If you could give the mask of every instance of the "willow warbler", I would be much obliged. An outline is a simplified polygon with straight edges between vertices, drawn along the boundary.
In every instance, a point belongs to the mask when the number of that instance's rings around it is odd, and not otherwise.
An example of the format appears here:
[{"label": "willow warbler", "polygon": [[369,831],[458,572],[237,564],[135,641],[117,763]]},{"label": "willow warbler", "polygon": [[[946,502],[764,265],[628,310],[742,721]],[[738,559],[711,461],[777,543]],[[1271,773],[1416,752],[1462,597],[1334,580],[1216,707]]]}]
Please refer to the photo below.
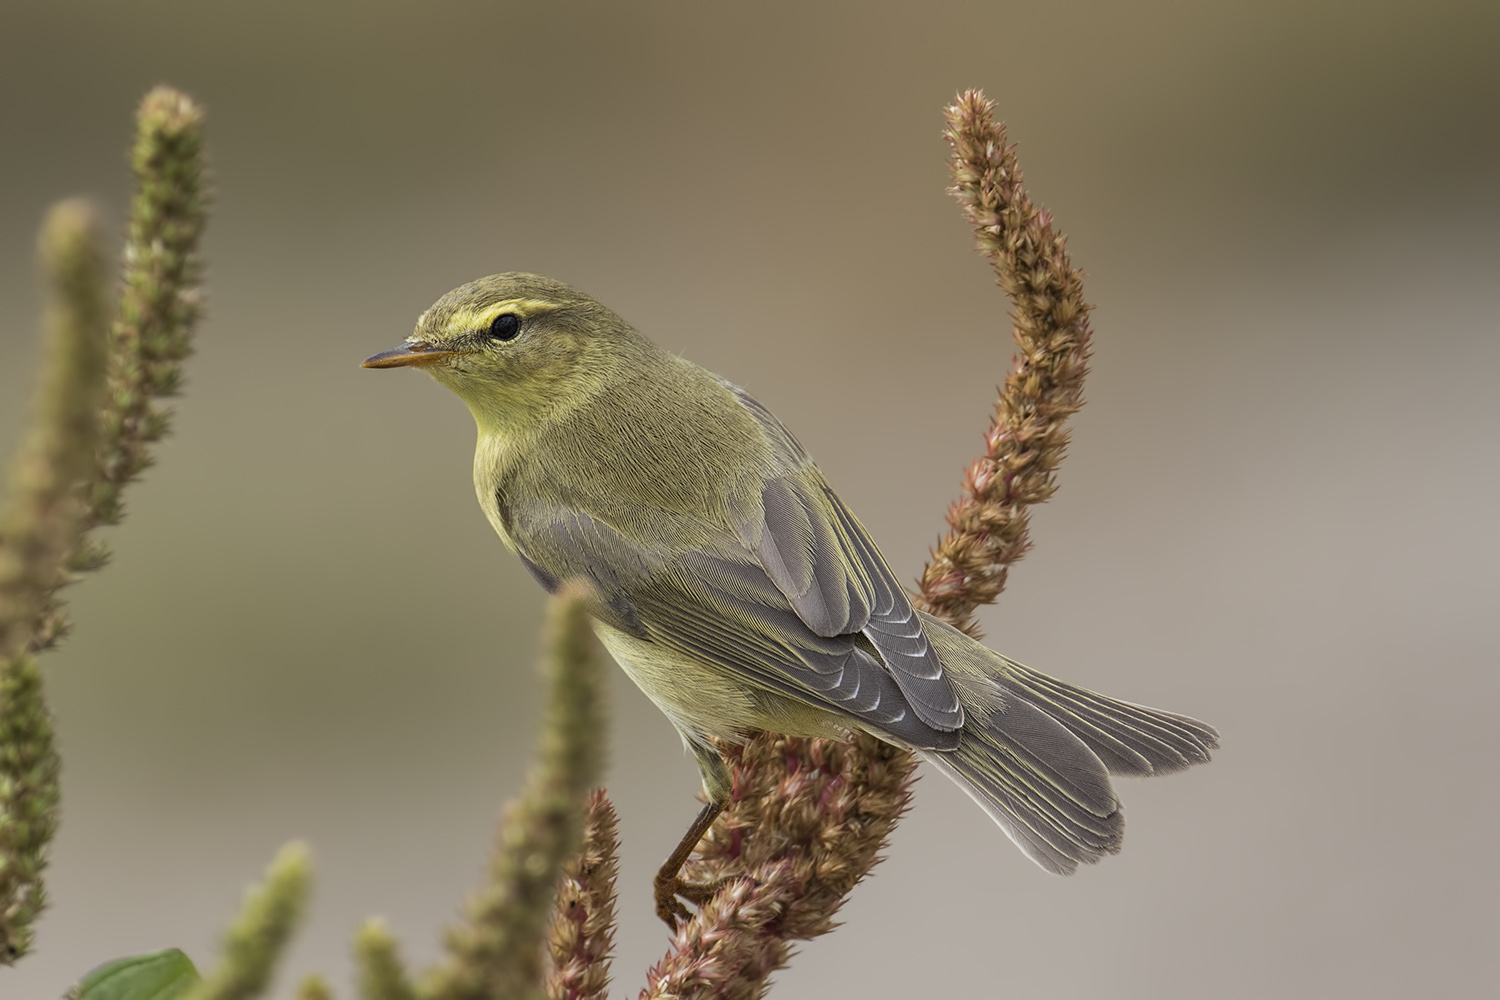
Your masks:
[{"label": "willow warbler", "polygon": [[1124,822],[1109,776],[1164,774],[1207,760],[1218,739],[1214,729],[1193,719],[1104,697],[1020,665],[930,615],[915,610],[872,539],[787,429],[767,409],[738,387],[653,344],[600,302],[558,281],[527,273],[505,273],[470,282],[446,294],[421,316],[406,343],[365,360],[370,368],[420,367],[466,402],[478,426],[473,476],[479,503],[496,532],[546,590],[576,576],[592,582],[595,631],[621,667],[674,724],[700,767],[708,804],[656,879],[658,912],[670,923],[684,912],[678,897],[702,903],[708,890],[679,881],[679,867],[730,795],[730,772],[712,741],[740,742],[752,730],[841,739],[857,729],[913,751],[963,788],[1036,864],[1062,875],[1119,849]]}]

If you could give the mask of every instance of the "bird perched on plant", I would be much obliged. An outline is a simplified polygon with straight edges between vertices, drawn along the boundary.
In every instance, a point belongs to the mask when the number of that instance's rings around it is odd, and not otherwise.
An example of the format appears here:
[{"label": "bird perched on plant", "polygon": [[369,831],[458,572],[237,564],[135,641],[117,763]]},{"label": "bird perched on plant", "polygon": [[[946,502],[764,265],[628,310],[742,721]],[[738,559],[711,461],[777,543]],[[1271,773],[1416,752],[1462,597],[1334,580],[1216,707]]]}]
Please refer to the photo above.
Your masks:
[{"label": "bird perched on plant", "polygon": [[575,577],[593,584],[592,616],[598,636],[628,675],[670,719],[699,764],[708,803],[656,878],[657,912],[671,924],[685,913],[679,898],[702,904],[714,888],[681,881],[680,867],[730,796],[731,777],[714,741],[740,742],[754,730],[839,739],[858,729],[913,751],[961,786],[1038,866],[1062,875],[1119,849],[1124,821],[1109,776],[1160,774],[1205,761],[1218,742],[1215,729],[1190,718],[1109,699],[1015,663],[933,616],[915,610],[872,540],[787,429],[745,391],[652,343],[604,305],[561,282],[527,273],[503,273],[472,282],[447,293],[422,315],[406,343],[365,360],[366,368],[421,367],[466,402],[479,428],[473,474],[479,503],[496,531],[546,590]]}]

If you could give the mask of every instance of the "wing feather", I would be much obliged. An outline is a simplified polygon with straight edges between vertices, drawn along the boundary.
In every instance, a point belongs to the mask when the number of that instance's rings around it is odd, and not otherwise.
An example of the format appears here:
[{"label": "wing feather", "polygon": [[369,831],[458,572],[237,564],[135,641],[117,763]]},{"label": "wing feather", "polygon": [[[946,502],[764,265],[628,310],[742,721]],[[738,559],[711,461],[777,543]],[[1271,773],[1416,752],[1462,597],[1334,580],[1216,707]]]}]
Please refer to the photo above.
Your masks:
[{"label": "wing feather", "polygon": [[671,557],[648,553],[606,523],[575,511],[556,517],[531,517],[516,537],[524,558],[555,578],[587,577],[600,596],[599,617],[641,639],[663,645],[702,661],[722,665],[750,685],[812,705],[842,712],[913,747],[928,749],[956,748],[959,732],[936,729],[923,721],[879,657],[861,645],[858,635],[821,636],[810,629],[760,564],[717,556],[696,550]]},{"label": "wing feather", "polygon": [[801,447],[772,414],[742,390],[733,388],[741,402],[765,429],[768,439],[785,469],[763,479],[759,516],[736,527],[741,538],[758,556],[767,573],[811,631],[823,636],[862,633],[874,647],[921,720],[939,730],[961,730],[966,716],[955,688],[924,633],[921,620],[868,533],[823,478]]},{"label": "wing feather", "polygon": [[767,465],[726,487],[726,521],[713,524],[694,514],[651,506],[622,506],[603,496],[565,507],[541,502],[533,490],[525,504],[511,497],[509,533],[528,569],[546,587],[573,576],[590,579],[601,600],[595,612],[603,621],[643,641],[658,642],[705,662],[721,664],[749,684],[810,704],[840,711],[917,749],[955,748],[966,717],[954,686],[923,630],[922,622],[868,534],[831,489],[789,432],[752,398],[734,388],[737,398],[765,433]]}]

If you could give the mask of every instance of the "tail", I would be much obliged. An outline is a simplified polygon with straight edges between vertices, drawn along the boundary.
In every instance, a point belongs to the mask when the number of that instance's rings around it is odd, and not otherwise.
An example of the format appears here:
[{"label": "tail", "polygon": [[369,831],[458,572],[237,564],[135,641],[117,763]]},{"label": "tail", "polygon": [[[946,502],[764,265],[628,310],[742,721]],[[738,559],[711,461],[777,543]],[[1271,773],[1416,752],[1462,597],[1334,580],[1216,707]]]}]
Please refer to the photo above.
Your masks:
[{"label": "tail", "polygon": [[1219,742],[1214,728],[1190,718],[1107,698],[1015,663],[940,621],[923,614],[925,630],[957,687],[969,716],[958,747],[951,751],[919,751],[922,757],[962,787],[1033,861],[1054,874],[1071,874],[1079,865],[1119,851],[1123,835],[1123,816],[1109,776],[1164,774],[1207,761]]}]

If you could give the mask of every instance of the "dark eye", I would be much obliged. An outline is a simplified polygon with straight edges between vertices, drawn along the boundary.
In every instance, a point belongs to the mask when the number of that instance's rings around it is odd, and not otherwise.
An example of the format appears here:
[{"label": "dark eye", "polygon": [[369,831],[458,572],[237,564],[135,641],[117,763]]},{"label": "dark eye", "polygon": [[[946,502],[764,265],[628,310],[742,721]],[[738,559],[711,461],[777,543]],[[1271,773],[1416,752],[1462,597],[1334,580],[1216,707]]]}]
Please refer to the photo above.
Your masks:
[{"label": "dark eye", "polygon": [[488,336],[494,340],[503,341],[509,341],[519,335],[521,323],[519,315],[507,312],[499,315],[493,320],[488,330]]}]

